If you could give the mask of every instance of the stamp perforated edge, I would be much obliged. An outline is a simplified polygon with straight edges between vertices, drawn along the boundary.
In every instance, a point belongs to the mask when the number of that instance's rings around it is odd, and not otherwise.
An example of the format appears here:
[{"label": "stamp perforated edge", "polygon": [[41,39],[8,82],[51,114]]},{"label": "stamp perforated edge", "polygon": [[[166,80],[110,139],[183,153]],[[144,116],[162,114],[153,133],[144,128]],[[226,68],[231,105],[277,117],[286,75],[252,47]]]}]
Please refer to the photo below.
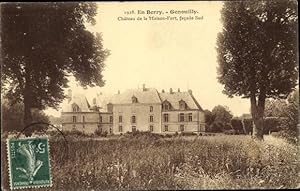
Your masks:
[{"label": "stamp perforated edge", "polygon": [[27,137],[17,138],[22,140],[31,139],[39,138],[43,139],[47,139],[48,159],[49,159],[48,161],[50,180],[50,184],[42,185],[33,185],[27,186],[13,187],[12,184],[11,167],[10,156],[10,152],[9,148],[10,148],[9,144],[9,140],[14,139],[16,138],[12,137],[14,138],[7,138],[6,144],[7,148],[7,153],[8,167],[9,185],[11,190],[17,189],[34,188],[51,187],[52,187],[52,181],[51,170],[51,166],[50,159],[51,161],[50,152],[50,147],[49,140],[48,136],[39,136],[35,137]]}]

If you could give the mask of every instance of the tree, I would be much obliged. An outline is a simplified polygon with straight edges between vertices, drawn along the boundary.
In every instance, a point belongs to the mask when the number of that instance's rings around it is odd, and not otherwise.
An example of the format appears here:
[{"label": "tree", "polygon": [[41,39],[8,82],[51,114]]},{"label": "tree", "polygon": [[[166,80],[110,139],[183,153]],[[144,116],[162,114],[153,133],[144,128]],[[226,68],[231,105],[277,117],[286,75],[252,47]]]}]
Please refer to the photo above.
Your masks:
[{"label": "tree", "polygon": [[103,86],[104,84],[102,73],[104,66],[104,62],[109,53],[102,45],[102,39],[100,34],[95,35],[87,30],[85,26],[86,23],[95,24],[95,19],[97,7],[95,3],[87,3],[74,2],[70,3],[40,3],[36,4],[26,3],[11,3],[1,4],[1,23],[2,55],[3,59],[2,68],[2,89],[12,105],[20,102],[24,103],[24,124],[30,124],[32,121],[32,109],[36,108],[41,110],[50,107],[56,108],[65,97],[63,89],[67,87],[67,77],[72,74],[83,87],[92,86]]},{"label": "tree", "polygon": [[292,92],[288,98],[288,105],[286,109],[284,110],[283,111],[283,116],[287,119],[284,123],[283,125],[285,130],[287,130],[292,131],[297,133],[297,126],[299,123],[299,89],[297,89],[293,92]]},{"label": "tree", "polygon": [[231,120],[233,116],[231,113],[231,112],[227,106],[223,106],[219,105],[217,106],[216,106],[212,109],[212,113],[214,117],[214,121],[217,122],[219,122],[223,124],[224,125],[230,123]]},{"label": "tree", "polygon": [[[1,121],[2,119],[1,127],[3,132],[10,131],[16,131],[21,132],[24,128],[25,127],[23,122],[24,114],[24,107],[23,103],[17,103],[11,106],[11,105],[8,100],[4,100],[1,104],[2,112],[1,110],[2,117]],[[49,123],[48,115],[47,117],[42,111],[34,110],[32,113],[33,122],[42,122]],[[36,126],[29,127],[27,130],[31,132],[36,129],[41,130],[47,128],[47,126],[43,125],[34,125]]]},{"label": "tree", "polygon": [[265,105],[265,117],[284,117],[284,111],[287,109],[288,105],[287,100],[280,99],[276,100],[267,99]]},{"label": "tree", "polygon": [[218,60],[219,64],[218,69],[218,81],[225,86],[223,92],[230,97],[237,96],[242,96],[250,99],[251,107],[251,112],[254,124],[254,134],[257,139],[263,139],[263,121],[266,98],[286,98],[290,92],[294,90],[297,83],[298,72],[299,70],[297,63],[297,25],[298,21],[297,10],[297,1],[285,0],[287,1],[239,1],[225,2],[221,14],[221,18],[223,25],[223,31],[218,34],[217,44]]},{"label": "tree", "polygon": [[208,125],[211,125],[213,123],[215,118],[211,111],[207,110],[204,110],[205,123]]}]

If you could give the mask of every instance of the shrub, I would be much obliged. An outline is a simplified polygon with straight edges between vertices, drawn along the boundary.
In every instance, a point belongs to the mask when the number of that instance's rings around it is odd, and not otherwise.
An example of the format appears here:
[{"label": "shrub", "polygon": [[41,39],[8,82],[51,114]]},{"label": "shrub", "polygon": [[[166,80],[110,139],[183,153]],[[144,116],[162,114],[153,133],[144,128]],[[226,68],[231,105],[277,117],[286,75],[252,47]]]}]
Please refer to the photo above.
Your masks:
[{"label": "shrub", "polygon": [[100,129],[98,129],[95,131],[95,135],[98,136],[103,137],[107,137],[108,133],[109,132],[105,131],[104,132]]},{"label": "shrub", "polygon": [[252,136],[253,132],[253,122],[252,118],[247,118],[249,119],[243,119],[245,128],[247,134],[251,133]]},{"label": "shrub", "polygon": [[231,119],[231,125],[233,129],[234,129],[237,134],[243,134],[244,132],[243,125],[241,120],[236,118],[232,118],[234,119]]},{"label": "shrub", "polygon": [[234,135],[237,134],[236,130],[232,129],[230,130],[224,130],[224,134],[230,135]]},{"label": "shrub", "polygon": [[193,136],[198,135],[196,133],[192,132],[182,132],[181,135],[184,136]]},{"label": "shrub", "polygon": [[75,136],[73,135],[78,136],[85,136],[85,134],[81,131],[78,130],[74,128],[75,129],[73,129],[70,131],[64,131],[64,134],[66,135]]},{"label": "shrub", "polygon": [[264,121],[264,134],[269,134],[273,132],[277,132],[280,131],[280,126],[281,122],[280,118],[274,117],[267,117],[269,118],[265,118]]},{"label": "shrub", "polygon": [[223,124],[220,122],[212,122],[214,123],[210,125],[209,129],[210,131],[209,132],[217,133],[218,132],[223,132]]}]

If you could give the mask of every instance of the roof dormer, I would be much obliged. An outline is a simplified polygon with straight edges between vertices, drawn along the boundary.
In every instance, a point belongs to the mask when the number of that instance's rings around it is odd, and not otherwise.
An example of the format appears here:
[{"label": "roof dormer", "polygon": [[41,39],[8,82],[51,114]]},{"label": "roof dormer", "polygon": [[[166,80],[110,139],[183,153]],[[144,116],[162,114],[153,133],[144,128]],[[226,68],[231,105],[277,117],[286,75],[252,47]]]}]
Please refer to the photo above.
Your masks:
[{"label": "roof dormer", "polygon": [[162,107],[163,111],[166,111],[171,110],[171,103],[169,101],[165,100],[164,102],[163,100]]},{"label": "roof dormer", "polygon": [[79,106],[75,103],[73,103],[72,106],[72,111],[75,112],[79,112],[80,110]]},{"label": "roof dormer", "polygon": [[137,96],[136,98],[133,94],[132,99],[132,103],[138,103],[138,101]]},{"label": "roof dormer", "polygon": [[181,99],[179,102],[179,108],[180,110],[184,110],[187,109],[187,105],[185,101]]}]

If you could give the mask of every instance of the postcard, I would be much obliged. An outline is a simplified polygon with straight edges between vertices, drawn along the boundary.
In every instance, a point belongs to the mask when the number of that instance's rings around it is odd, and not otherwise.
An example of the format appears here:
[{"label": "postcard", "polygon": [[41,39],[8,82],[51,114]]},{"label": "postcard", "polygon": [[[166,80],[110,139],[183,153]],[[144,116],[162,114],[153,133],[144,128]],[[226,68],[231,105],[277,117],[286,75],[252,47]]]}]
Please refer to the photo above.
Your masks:
[{"label": "postcard", "polygon": [[300,187],[299,168],[299,114],[298,15],[297,2],[293,0],[280,1],[204,1],[96,2],[1,3],[1,190],[29,189],[44,190],[144,190],[223,189],[275,189]]}]

